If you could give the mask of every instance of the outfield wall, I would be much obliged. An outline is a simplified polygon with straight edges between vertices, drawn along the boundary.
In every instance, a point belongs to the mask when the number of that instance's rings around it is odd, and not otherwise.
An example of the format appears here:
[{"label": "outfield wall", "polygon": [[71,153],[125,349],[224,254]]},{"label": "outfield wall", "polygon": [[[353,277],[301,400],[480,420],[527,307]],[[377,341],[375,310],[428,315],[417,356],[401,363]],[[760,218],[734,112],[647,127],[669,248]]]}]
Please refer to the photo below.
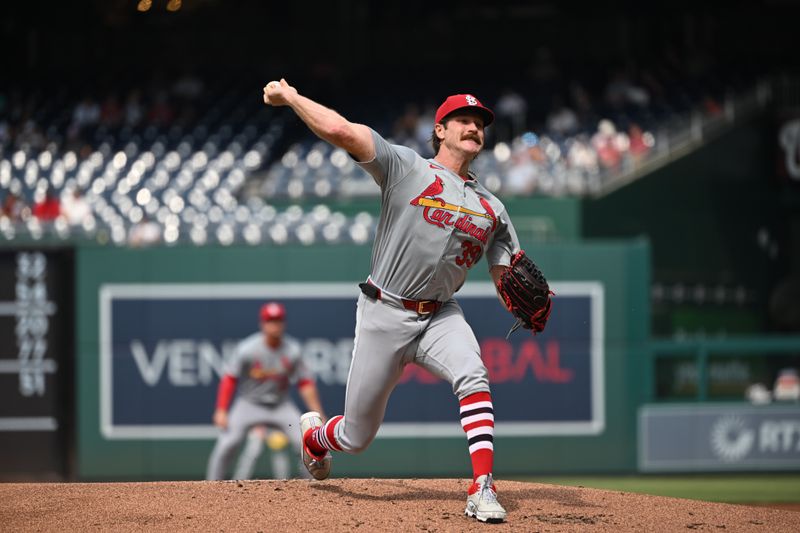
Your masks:
[{"label": "outfield wall", "polygon": [[[370,248],[357,246],[287,247],[180,247],[139,250],[87,247],[76,250],[76,304],[77,478],[82,479],[201,479],[217,431],[210,423],[221,365],[236,341],[257,329],[256,310],[265,299],[278,298],[287,305],[289,334],[299,339],[310,366],[314,369],[327,411],[334,414],[342,408],[354,328],[357,285],[368,273]],[[636,409],[643,399],[642,372],[649,330],[649,247],[645,241],[616,241],[527,247],[552,282],[557,295],[547,332],[536,337],[522,331],[504,339],[512,320],[495,297],[484,265],[477,266],[458,298],[480,342],[493,385],[496,413],[497,475],[584,472],[633,472],[636,468]],[[336,455],[334,476],[462,476],[469,471],[469,459],[457,416],[457,404],[448,386],[411,366],[392,396],[382,431],[367,452],[355,457]]]}]

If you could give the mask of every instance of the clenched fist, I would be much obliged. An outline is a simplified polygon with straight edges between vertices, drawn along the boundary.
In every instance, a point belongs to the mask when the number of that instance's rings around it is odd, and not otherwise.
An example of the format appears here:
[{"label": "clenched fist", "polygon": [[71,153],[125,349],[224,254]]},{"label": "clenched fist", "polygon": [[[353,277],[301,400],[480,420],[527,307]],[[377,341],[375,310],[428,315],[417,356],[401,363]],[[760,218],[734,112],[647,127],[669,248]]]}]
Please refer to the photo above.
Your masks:
[{"label": "clenched fist", "polygon": [[288,84],[282,77],[280,81],[271,81],[263,88],[264,100],[264,104],[275,106],[283,106],[289,104],[289,98],[297,94],[297,90]]}]

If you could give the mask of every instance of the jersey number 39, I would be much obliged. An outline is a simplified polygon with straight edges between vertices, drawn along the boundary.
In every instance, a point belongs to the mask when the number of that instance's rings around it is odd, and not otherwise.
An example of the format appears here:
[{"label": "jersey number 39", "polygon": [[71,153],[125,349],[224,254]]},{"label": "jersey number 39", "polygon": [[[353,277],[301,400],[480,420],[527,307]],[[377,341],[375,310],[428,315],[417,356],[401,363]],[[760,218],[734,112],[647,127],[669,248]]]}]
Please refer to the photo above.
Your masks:
[{"label": "jersey number 39", "polygon": [[464,266],[468,269],[480,260],[482,253],[482,247],[469,241],[463,241],[461,246],[463,255],[456,257],[455,261],[458,266]]}]

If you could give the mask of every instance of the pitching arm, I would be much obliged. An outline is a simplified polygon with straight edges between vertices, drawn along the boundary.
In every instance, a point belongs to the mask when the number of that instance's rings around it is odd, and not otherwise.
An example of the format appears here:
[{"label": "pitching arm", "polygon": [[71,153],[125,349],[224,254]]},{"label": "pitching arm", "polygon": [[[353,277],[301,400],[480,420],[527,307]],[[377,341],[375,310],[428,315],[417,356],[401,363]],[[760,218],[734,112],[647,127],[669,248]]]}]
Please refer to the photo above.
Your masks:
[{"label": "pitching arm", "polygon": [[364,125],[351,122],[346,119],[336,112],[302,95],[283,78],[278,82],[270,82],[264,88],[264,103],[273,106],[289,106],[305,124],[321,139],[347,151],[358,161],[368,161],[374,158],[375,154],[374,143],[370,129]]}]

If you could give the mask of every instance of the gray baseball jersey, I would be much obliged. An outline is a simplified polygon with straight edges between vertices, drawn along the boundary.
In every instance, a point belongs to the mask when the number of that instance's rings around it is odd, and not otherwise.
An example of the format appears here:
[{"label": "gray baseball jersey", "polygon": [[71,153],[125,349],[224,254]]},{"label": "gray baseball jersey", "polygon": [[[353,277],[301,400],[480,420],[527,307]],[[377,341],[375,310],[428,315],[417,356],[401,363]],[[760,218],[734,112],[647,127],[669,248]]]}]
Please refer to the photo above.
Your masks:
[{"label": "gray baseball jersey", "polygon": [[310,380],[314,378],[302,361],[300,344],[291,337],[284,336],[282,344],[274,349],[265,344],[263,333],[258,332],[242,340],[237,346],[233,355],[226,363],[225,372],[238,379],[237,384],[238,396],[256,404],[273,405],[280,403],[287,397],[289,385],[305,380]]},{"label": "gray baseball jersey", "polygon": [[[381,189],[382,209],[373,251],[370,280],[382,290],[380,301],[362,294],[358,301],[354,351],[347,384],[344,415],[333,430],[337,445],[345,452],[357,453],[365,449],[375,436],[382,421],[389,396],[407,363],[415,363],[450,383],[456,396],[462,399],[476,392],[489,392],[488,373],[480,357],[480,347],[458,304],[452,296],[464,283],[468,270],[486,254],[489,265],[509,265],[512,257],[519,249],[518,239],[503,205],[471,175],[464,179],[433,160],[426,160],[407,147],[392,145],[372,131],[377,156],[371,161],[359,164],[371,174]],[[398,298],[431,299],[444,302],[437,312],[425,315],[406,309]]]},{"label": "gray baseball jersey", "polygon": [[372,161],[359,164],[372,175],[382,192],[382,208],[372,255],[371,279],[384,290],[407,298],[446,301],[463,285],[468,270],[485,254],[489,265],[509,265],[512,257],[519,249],[518,239],[503,204],[471,175],[465,179],[431,159],[426,160],[407,147],[392,145],[372,131],[376,154]]}]

